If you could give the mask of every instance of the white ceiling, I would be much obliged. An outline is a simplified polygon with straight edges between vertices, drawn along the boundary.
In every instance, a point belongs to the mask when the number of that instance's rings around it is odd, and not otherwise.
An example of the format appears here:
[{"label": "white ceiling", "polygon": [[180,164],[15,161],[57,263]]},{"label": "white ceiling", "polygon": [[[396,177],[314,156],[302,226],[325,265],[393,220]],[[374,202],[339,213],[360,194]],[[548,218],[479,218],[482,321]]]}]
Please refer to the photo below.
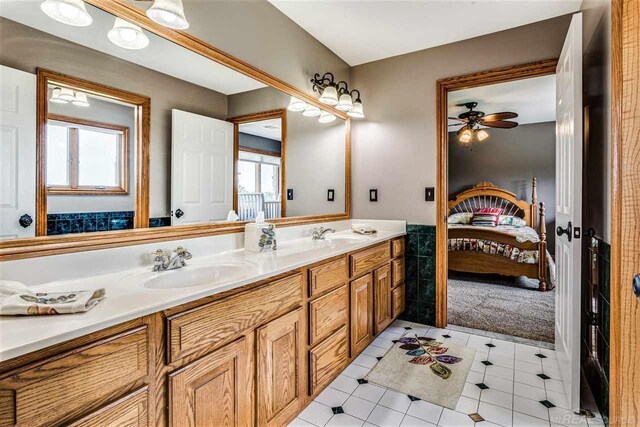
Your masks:
[{"label": "white ceiling", "polygon": [[345,61],[352,66],[471,38],[516,27],[578,11],[583,0],[416,0],[412,1],[402,0],[268,0],[276,7]]},{"label": "white ceiling", "polygon": [[0,16],[4,17],[50,34],[128,61],[227,95],[238,93],[265,87],[264,84],[186,49],[155,35],[145,31],[151,43],[143,50],[128,50],[116,46],[108,40],[107,34],[114,24],[114,16],[87,4],[87,9],[93,18],[93,24],[87,27],[75,27],[59,23],[45,15],[40,8],[41,1],[11,0],[0,0]]},{"label": "white ceiling", "polygon": [[275,119],[271,119],[247,123],[244,123],[239,126],[239,131],[242,133],[249,134],[278,141],[281,141],[281,121],[280,117]]},{"label": "white ceiling", "polygon": [[[487,114],[501,112],[514,112],[518,114],[517,118],[509,120],[521,124],[526,124],[555,121],[555,75],[545,76],[497,84],[450,92],[448,96],[448,116],[456,117],[461,113],[469,110],[462,106],[455,105],[473,101],[478,102],[476,109]],[[449,119],[449,124],[459,123]],[[457,130],[457,127],[451,127],[450,130]]]}]

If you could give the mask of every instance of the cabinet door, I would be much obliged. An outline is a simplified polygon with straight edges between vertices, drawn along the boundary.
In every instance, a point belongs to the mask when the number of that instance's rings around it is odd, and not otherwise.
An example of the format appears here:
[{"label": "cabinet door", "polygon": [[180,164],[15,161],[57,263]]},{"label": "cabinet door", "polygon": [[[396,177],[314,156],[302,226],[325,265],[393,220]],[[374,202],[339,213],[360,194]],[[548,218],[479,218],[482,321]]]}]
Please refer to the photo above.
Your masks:
[{"label": "cabinet door", "polygon": [[351,303],[351,353],[352,357],[358,354],[371,342],[373,335],[373,284],[372,275],[368,274],[356,280],[352,281],[350,285]]},{"label": "cabinet door", "polygon": [[252,380],[251,357],[253,349],[246,336],[188,365],[169,375],[169,421],[171,426],[182,427],[229,426],[250,426],[252,422]]},{"label": "cabinet door", "polygon": [[302,346],[303,309],[298,309],[267,324],[257,330],[257,377],[258,425],[263,426],[271,425],[278,426],[283,425],[296,415],[300,408],[302,397]]},{"label": "cabinet door", "polygon": [[404,311],[405,307],[405,284],[403,284],[392,290],[392,296],[393,318],[395,319]]},{"label": "cabinet door", "polygon": [[391,323],[392,319],[391,283],[390,268],[388,264],[375,270],[373,275],[374,277],[374,317],[375,333],[377,334],[384,330]]},{"label": "cabinet door", "polygon": [[309,393],[312,395],[325,387],[334,380],[349,361],[349,347],[347,326],[344,326],[331,336],[309,351]]},{"label": "cabinet door", "polygon": [[105,407],[69,425],[69,427],[102,427],[106,426],[121,427],[145,427],[153,425],[148,419],[147,404],[148,406],[148,390],[146,386],[145,387],[132,393]]},{"label": "cabinet door", "polygon": [[328,293],[314,300],[309,303],[309,344],[313,346],[335,332],[335,331],[348,322],[349,298],[348,287],[345,285]]}]

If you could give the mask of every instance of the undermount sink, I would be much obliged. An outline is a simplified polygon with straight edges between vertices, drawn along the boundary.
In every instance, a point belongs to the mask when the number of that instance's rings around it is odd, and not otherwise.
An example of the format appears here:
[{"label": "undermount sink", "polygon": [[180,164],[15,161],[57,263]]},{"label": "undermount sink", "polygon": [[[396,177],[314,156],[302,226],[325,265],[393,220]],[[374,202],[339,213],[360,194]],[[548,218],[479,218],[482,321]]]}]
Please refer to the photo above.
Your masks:
[{"label": "undermount sink", "polygon": [[211,286],[221,285],[243,279],[252,276],[257,272],[257,268],[252,264],[244,262],[218,262],[213,264],[199,265],[191,265],[178,269],[160,272],[145,272],[130,278],[142,283],[145,288],[152,289],[171,289],[197,287],[206,285]]}]

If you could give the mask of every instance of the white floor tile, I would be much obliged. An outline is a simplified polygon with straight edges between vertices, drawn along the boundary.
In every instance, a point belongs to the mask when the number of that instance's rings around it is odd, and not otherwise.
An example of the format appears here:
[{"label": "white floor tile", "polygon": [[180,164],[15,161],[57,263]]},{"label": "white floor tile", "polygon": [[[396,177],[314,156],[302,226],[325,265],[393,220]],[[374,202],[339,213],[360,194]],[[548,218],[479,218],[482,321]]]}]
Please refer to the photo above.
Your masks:
[{"label": "white floor tile", "polygon": [[542,373],[542,366],[540,362],[535,363],[531,363],[520,360],[516,360],[515,365],[515,370],[519,371],[524,372],[530,373],[535,375],[536,374]]},{"label": "white floor tile", "polygon": [[514,380],[518,382],[545,389],[544,382],[541,378],[534,374],[519,371],[515,371]]},{"label": "white floor tile", "polygon": [[361,419],[366,420],[371,412],[375,408],[375,403],[371,402],[355,396],[351,396],[342,406],[344,412],[348,414]]},{"label": "white floor tile", "polygon": [[421,400],[412,402],[406,414],[434,424],[437,424],[443,411],[443,407],[424,401]]},{"label": "white floor tile", "polygon": [[315,425],[299,418],[295,418],[288,426],[289,427],[308,427],[313,426]]},{"label": "white floor tile", "polygon": [[320,393],[314,400],[329,407],[334,407],[341,406],[350,396],[350,394],[341,391],[330,387],[328,387]]},{"label": "white floor tile", "polygon": [[479,409],[478,413],[486,420],[505,427],[512,427],[512,411],[508,409],[494,405],[484,402],[480,402]]},{"label": "white floor tile", "polygon": [[553,379],[555,379],[560,380],[562,377],[559,369],[551,368],[550,367],[544,368],[543,366],[543,372],[547,375]]},{"label": "white floor tile", "polygon": [[372,384],[360,384],[356,390],[354,391],[353,395],[369,401],[377,404],[384,393],[386,389],[382,387]]},{"label": "white floor tile", "polygon": [[353,393],[353,391],[357,388],[359,384],[358,385],[357,379],[347,376],[341,373],[329,386],[333,388],[349,394]]},{"label": "white floor tile", "polygon": [[479,372],[472,371],[470,370],[467,377],[465,381],[469,383],[475,384],[483,382],[485,375]]},{"label": "white floor tile", "polygon": [[507,367],[505,368],[513,369],[515,360],[513,357],[508,357],[504,356],[496,355],[490,353],[488,360],[495,365],[498,366]]},{"label": "white floor tile", "polygon": [[507,393],[492,389],[486,389],[481,391],[480,401],[503,407],[503,408],[512,409],[513,405],[513,393]]},{"label": "white floor tile", "polygon": [[406,332],[403,328],[402,332],[390,332],[386,330],[379,335],[379,337],[384,339],[391,340],[397,340]]},{"label": "white floor tile", "polygon": [[335,414],[329,421],[326,425],[328,427],[359,427],[363,425],[364,421],[347,414]]},{"label": "white floor tile", "polygon": [[540,388],[517,382],[514,385],[514,394],[518,396],[538,401],[544,400],[547,398],[545,390]]},{"label": "white floor tile", "polygon": [[317,402],[313,401],[298,415],[298,419],[299,418],[312,424],[318,426],[324,426],[329,420],[333,415],[332,409],[328,407]]},{"label": "white floor tile", "polygon": [[400,426],[403,427],[429,427],[436,426],[436,425],[420,419],[418,418],[413,417],[409,415],[405,415],[405,416]]},{"label": "white floor tile", "polygon": [[550,422],[535,417],[517,412],[513,412],[513,427],[548,427]]},{"label": "white floor tile", "polygon": [[374,357],[382,357],[386,354],[388,350],[383,348],[378,347],[371,345],[370,345],[364,349],[362,353],[363,354]]},{"label": "white floor tile", "polygon": [[378,347],[388,349],[392,347],[394,343],[390,340],[378,337],[370,344]]},{"label": "white floor tile", "polygon": [[529,399],[519,396],[514,396],[514,405],[513,407],[514,411],[520,412],[529,415],[546,420],[549,420],[549,413],[547,408],[538,401]]},{"label": "white floor tile", "polygon": [[550,421],[555,424],[565,426],[578,426],[587,427],[588,421],[585,416],[578,415],[571,411],[563,408],[556,407],[549,409]]},{"label": "white floor tile", "polygon": [[510,350],[515,351],[515,343],[513,342],[497,339],[493,338],[495,339],[492,339],[491,343],[494,344],[496,349],[506,349]]},{"label": "white floor tile", "polygon": [[476,372],[483,373],[485,372],[486,366],[481,363],[480,361],[475,360],[473,362],[472,361],[471,370]]},{"label": "white floor tile", "polygon": [[372,368],[376,365],[378,361],[375,357],[369,356],[365,354],[361,354],[355,358],[353,362],[354,364],[368,368]]},{"label": "white floor tile", "polygon": [[543,358],[545,359],[541,359],[543,367],[543,368],[556,370],[560,369],[559,363],[557,359],[547,358]]},{"label": "white floor tile", "polygon": [[515,346],[516,353],[526,353],[535,354],[539,352],[539,347],[524,344],[518,343],[516,343]]},{"label": "white floor tile", "polygon": [[387,389],[380,400],[379,399],[378,404],[394,410],[404,413],[407,411],[411,403],[411,401],[407,395],[390,389]]},{"label": "white floor tile", "polygon": [[368,368],[353,364],[350,364],[343,372],[344,375],[357,379],[359,379],[363,378],[369,373],[370,369],[371,368]]},{"label": "white floor tile", "polygon": [[469,383],[465,383],[462,393],[463,396],[466,396],[475,399],[479,399],[481,390],[474,384]]},{"label": "white floor tile", "polygon": [[445,408],[438,424],[438,426],[445,427],[473,427],[475,423],[468,415],[454,411]]},{"label": "white floor tile", "polygon": [[547,390],[554,392],[561,393],[565,393],[564,385],[562,381],[557,380],[553,379],[548,379],[550,380],[545,380],[545,386]]},{"label": "white floor tile", "polygon": [[557,355],[556,351],[542,348],[543,349],[540,349],[541,354],[545,355],[548,358],[557,360]]},{"label": "white floor tile", "polygon": [[538,363],[540,359],[534,354],[538,354],[535,352],[520,352],[516,351],[515,358],[517,360],[523,361],[529,363]]},{"label": "white floor tile", "polygon": [[485,370],[486,375],[496,376],[504,379],[513,380],[514,376],[514,370],[512,369],[494,365],[486,366],[486,372]]},{"label": "white floor tile", "polygon": [[567,396],[563,393],[554,392],[554,391],[547,390],[547,399],[555,405],[555,406],[567,409],[570,409],[570,407]]},{"label": "white floor tile", "polygon": [[409,327],[413,324],[410,322],[398,319],[392,323],[390,327],[398,327],[402,328],[407,327]]},{"label": "white floor tile", "polygon": [[477,412],[478,406],[479,401],[477,399],[473,399],[465,396],[460,396],[454,411],[460,412],[466,414],[471,414]]},{"label": "white floor tile", "polygon": [[400,425],[404,417],[403,413],[378,405],[377,405],[369,416],[367,421],[378,426],[383,427],[396,427]]},{"label": "white floor tile", "polygon": [[491,375],[485,374],[483,382],[492,389],[507,393],[512,394],[514,389],[514,382],[511,380],[498,377]]}]

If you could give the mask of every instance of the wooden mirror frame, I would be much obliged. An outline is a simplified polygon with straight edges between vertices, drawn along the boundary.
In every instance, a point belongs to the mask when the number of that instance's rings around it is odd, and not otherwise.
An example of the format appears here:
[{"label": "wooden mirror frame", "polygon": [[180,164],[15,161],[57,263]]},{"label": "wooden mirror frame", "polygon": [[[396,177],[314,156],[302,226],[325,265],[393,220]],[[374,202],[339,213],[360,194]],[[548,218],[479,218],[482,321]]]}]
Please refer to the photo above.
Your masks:
[{"label": "wooden mirror frame", "polygon": [[[135,162],[133,174],[135,179],[134,188],[134,221],[133,228],[147,228],[149,221],[149,181],[150,111],[150,98],[145,96],[122,90],[44,69],[38,67],[36,98],[37,105],[36,144],[36,210],[36,220],[35,224],[37,237],[47,236],[47,196],[52,193],[47,191],[46,178],[46,128],[48,120],[60,117],[50,115],[48,111],[48,85],[56,85],[78,89],[84,92],[131,105],[134,107],[135,139]],[[124,182],[124,186],[128,189],[128,182]],[[124,174],[128,180],[129,176],[128,172]],[[129,169],[128,162],[124,169]]]},{"label": "wooden mirror frame", "polygon": [[[331,113],[345,120],[345,212],[340,214],[313,215],[275,219],[271,221],[281,227],[331,221],[347,220],[351,218],[351,119],[346,113],[321,103],[314,96],[295,87],[183,31],[171,29],[158,24],[147,17],[144,11],[121,0],[85,0],[85,2],[115,16],[129,21],[152,33],[265,84],[286,94],[297,98]],[[0,261],[20,259],[142,244],[171,240],[193,238],[239,232],[243,232],[246,222],[224,223],[148,228],[137,228],[126,230],[38,237],[0,242]],[[148,205],[148,190],[145,201]],[[42,203],[42,200],[37,200],[35,204]]]}]

